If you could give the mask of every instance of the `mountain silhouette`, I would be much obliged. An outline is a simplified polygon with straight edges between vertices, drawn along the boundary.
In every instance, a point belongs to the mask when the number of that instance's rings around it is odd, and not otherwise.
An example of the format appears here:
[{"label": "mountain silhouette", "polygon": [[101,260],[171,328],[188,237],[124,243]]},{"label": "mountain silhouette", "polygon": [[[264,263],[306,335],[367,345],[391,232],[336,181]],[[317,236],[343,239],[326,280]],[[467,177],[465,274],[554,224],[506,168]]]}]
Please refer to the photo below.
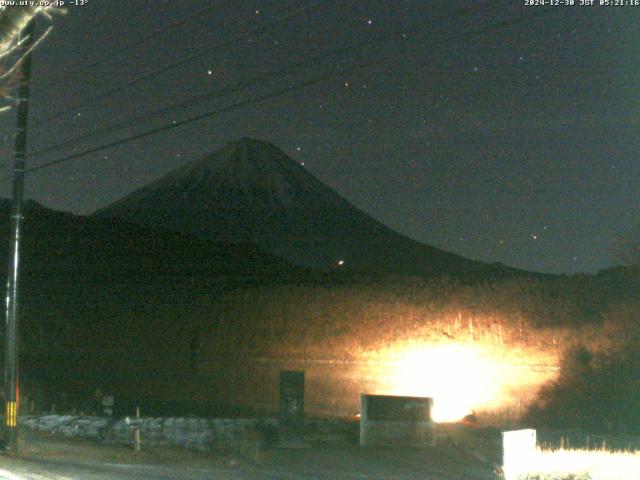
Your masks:
[{"label": "mountain silhouette", "polygon": [[328,269],[339,268],[370,273],[434,275],[439,274],[463,275],[470,274],[511,274],[519,271],[497,264],[487,264],[471,260],[410,239],[392,230],[351,204],[272,144],[248,138],[226,143],[218,150],[166,174],[159,179],[95,213],[95,217],[123,220],[147,227],[170,230],[212,241],[254,243],[297,264]]}]

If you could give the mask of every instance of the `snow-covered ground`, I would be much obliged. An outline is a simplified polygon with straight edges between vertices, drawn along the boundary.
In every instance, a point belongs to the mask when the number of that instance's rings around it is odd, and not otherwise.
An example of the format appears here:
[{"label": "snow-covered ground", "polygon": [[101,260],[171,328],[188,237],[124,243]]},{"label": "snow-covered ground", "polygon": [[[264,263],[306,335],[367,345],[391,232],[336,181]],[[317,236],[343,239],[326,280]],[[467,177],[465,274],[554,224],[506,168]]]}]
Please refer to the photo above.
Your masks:
[{"label": "snow-covered ground", "polygon": [[[150,417],[139,419],[139,427],[142,443],[147,446],[179,447],[203,451],[228,448],[237,448],[245,436],[253,432],[275,427],[275,419],[208,419],[193,417]],[[70,437],[77,437],[102,441],[109,444],[131,445],[133,441],[133,425],[125,418],[64,415],[41,415],[37,416],[24,416],[19,419],[20,425],[31,430]]]}]

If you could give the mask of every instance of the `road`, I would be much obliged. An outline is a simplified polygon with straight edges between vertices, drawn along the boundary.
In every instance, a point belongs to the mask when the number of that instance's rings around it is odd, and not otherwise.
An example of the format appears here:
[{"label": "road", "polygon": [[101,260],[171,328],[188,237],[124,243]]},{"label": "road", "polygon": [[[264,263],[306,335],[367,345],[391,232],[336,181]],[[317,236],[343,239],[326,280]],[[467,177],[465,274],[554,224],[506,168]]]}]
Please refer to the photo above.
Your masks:
[{"label": "road", "polygon": [[99,464],[62,462],[56,461],[12,460],[0,462],[3,467],[0,471],[0,480],[92,480],[96,479],[123,480],[216,480],[236,480],[299,479],[309,480],[314,479],[323,480],[336,477],[304,475],[293,475],[287,472],[267,471],[259,471],[242,468],[237,469],[169,467],[162,465]]},{"label": "road", "polygon": [[114,463],[74,462],[67,460],[29,459],[0,457],[0,480],[92,480],[97,479],[124,480],[266,480],[414,480],[450,480],[463,478],[467,480],[487,480],[496,478],[485,469],[481,471],[471,469],[464,473],[458,468],[452,470],[442,465],[433,465],[429,468],[409,469],[397,468],[397,464],[379,468],[375,464],[367,471],[338,464],[326,465],[322,468],[311,464],[306,468],[302,465],[282,465],[259,467],[247,465],[239,465],[226,468],[216,466],[208,468],[183,466],[126,464]]},{"label": "road", "polygon": [[378,477],[368,475],[330,472],[320,472],[310,473],[268,469],[264,470],[250,469],[193,468],[158,466],[149,466],[118,464],[103,464],[99,465],[85,464],[73,464],[47,461],[19,460],[13,460],[9,462],[0,462],[5,468],[0,468],[0,480],[96,480],[100,479],[121,480],[244,480],[330,480],[334,479],[353,480],[418,480],[449,480],[460,477],[458,475],[436,474],[427,477],[423,475],[403,475],[395,477],[384,476]]},{"label": "road", "polygon": [[96,479],[131,480],[136,479],[179,480],[416,480],[497,480],[492,468],[467,456],[449,445],[439,445],[432,449],[413,449],[361,448],[356,444],[320,444],[308,445],[304,448],[284,447],[273,447],[265,449],[257,463],[233,452],[194,452],[181,449],[151,448],[136,452],[124,447],[104,445],[84,441],[29,434],[25,435],[20,457],[0,453],[0,480],[91,480]]}]

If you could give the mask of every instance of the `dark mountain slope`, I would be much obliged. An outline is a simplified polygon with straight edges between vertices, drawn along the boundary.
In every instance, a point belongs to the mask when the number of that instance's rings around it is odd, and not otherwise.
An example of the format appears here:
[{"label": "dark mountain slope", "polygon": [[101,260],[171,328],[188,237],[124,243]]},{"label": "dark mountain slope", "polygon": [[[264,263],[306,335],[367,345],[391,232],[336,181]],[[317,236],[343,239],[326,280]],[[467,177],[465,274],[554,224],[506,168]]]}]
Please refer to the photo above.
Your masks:
[{"label": "dark mountain slope", "polygon": [[[307,272],[251,245],[218,243],[194,239],[174,232],[151,230],[135,225],[77,216],[44,208],[30,201],[26,207],[21,254],[20,291],[22,354],[26,375],[62,375],[67,381],[85,370],[121,371],[132,354],[138,359],[155,354],[157,358],[188,354],[192,337],[206,318],[204,312],[222,292],[253,285],[298,281],[307,278]],[[9,239],[9,201],[0,201],[0,238]],[[0,244],[1,277],[6,278],[8,239]]]},{"label": "dark mountain slope", "polygon": [[245,138],[236,142],[230,142],[215,152],[169,173],[155,182],[132,193],[94,214],[96,218],[125,220],[151,228],[169,229],[204,239],[234,242],[253,242],[295,263],[328,269],[336,268],[342,260],[344,269],[369,273],[424,275],[446,274],[458,276],[503,276],[526,273],[497,264],[489,265],[461,257],[404,237],[369,216],[349,203],[270,143]]}]

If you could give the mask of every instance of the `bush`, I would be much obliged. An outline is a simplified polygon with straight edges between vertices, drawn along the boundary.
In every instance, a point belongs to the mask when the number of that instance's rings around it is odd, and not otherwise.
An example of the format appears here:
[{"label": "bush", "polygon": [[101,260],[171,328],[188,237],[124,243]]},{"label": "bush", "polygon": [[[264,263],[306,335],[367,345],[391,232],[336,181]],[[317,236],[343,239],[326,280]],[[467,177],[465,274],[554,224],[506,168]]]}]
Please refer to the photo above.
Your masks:
[{"label": "bush", "polygon": [[586,429],[594,432],[621,433],[640,432],[640,353],[628,345],[615,352],[606,352],[594,353],[581,346],[567,352],[562,359],[561,372],[557,380],[541,389],[538,403],[529,411],[529,420],[538,426],[574,429]]}]

